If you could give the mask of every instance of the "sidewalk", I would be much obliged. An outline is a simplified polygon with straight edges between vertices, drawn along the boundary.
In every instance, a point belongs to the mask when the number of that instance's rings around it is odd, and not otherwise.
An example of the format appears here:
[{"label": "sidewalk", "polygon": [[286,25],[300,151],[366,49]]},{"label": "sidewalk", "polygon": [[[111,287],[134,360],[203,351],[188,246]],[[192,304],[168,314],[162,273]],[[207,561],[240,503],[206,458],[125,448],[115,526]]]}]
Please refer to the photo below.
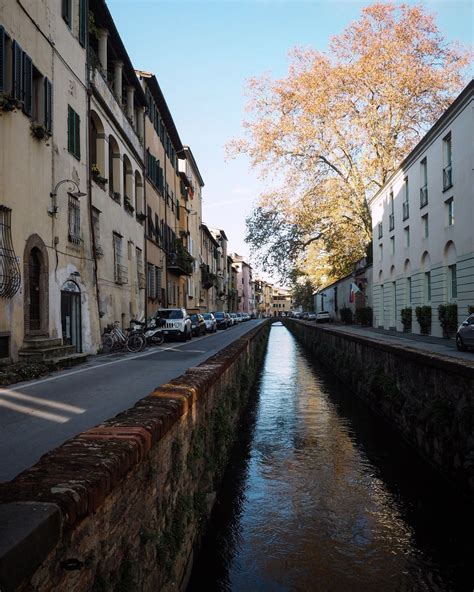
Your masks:
[{"label": "sidewalk", "polygon": [[472,363],[474,366],[474,351],[462,352],[457,351],[456,344],[454,339],[445,339],[437,337],[398,332],[370,327],[364,327],[357,325],[349,325],[332,324],[319,326],[325,326],[333,330],[366,337],[412,349],[416,349],[441,355],[455,358]]}]

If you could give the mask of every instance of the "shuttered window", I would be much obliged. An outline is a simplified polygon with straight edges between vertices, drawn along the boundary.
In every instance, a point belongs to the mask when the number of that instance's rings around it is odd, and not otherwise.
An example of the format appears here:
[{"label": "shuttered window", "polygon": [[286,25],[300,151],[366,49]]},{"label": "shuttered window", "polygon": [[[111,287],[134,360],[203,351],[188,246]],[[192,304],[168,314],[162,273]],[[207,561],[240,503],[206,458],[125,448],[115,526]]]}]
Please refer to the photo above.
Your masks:
[{"label": "shuttered window", "polygon": [[0,28],[0,92],[4,92],[6,89],[6,59],[5,55],[6,37],[4,29],[1,25]]},{"label": "shuttered window", "polygon": [[44,125],[48,133],[52,133],[53,126],[52,103],[52,85],[50,81],[46,78],[44,78],[43,85],[44,85],[43,92],[43,100],[44,102],[43,106],[44,111]]},{"label": "shuttered window", "polygon": [[86,37],[87,15],[87,0],[79,0],[79,42],[84,48],[86,44]]},{"label": "shuttered window", "polygon": [[19,101],[23,101],[23,52],[19,44],[15,40],[12,43],[12,96]]},{"label": "shuttered window", "polygon": [[33,66],[31,58],[25,53],[23,53],[23,110],[28,116],[32,116],[32,101],[33,79]]},{"label": "shuttered window", "polygon": [[78,114],[68,105],[68,151],[72,154],[78,159],[80,159],[80,118]]}]

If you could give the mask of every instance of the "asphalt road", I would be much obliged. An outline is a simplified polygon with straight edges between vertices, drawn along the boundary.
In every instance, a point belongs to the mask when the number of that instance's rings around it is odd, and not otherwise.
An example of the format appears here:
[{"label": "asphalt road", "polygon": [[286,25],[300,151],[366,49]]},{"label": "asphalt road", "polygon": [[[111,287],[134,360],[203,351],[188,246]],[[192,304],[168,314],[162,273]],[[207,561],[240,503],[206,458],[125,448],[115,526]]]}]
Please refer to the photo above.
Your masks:
[{"label": "asphalt road", "polygon": [[196,338],[186,343],[168,342],[159,347],[150,348],[139,354],[118,353],[93,357],[86,364],[39,379],[0,389],[0,481],[9,481],[23,470],[35,464],[42,455],[77,434],[133,406],[136,401],[147,395],[155,388],[184,373],[188,368],[199,364],[263,321],[252,320],[214,334]]}]

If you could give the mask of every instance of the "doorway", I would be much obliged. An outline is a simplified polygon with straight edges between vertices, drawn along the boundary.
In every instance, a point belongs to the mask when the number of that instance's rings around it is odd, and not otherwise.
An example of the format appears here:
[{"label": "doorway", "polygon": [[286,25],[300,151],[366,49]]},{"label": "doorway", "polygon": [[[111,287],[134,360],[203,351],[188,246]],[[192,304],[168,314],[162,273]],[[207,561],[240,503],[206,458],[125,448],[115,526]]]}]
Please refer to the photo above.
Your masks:
[{"label": "doorway", "polygon": [[33,248],[30,253],[29,262],[29,315],[29,327],[30,331],[39,331],[41,328],[41,275],[42,267],[41,254],[38,248]]},{"label": "doorway", "polygon": [[81,307],[81,295],[79,287],[76,283],[70,280],[63,285],[61,292],[61,316],[63,343],[65,345],[71,345],[75,346],[77,354],[82,352],[82,330]]}]

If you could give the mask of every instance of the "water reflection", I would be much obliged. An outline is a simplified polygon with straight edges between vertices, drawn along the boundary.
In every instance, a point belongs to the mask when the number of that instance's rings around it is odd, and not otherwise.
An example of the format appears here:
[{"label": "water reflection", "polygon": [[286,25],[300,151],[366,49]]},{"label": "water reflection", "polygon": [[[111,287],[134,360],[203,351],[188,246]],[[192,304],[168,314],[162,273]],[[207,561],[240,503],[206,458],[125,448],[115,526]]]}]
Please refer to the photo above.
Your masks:
[{"label": "water reflection", "polygon": [[189,586],[189,590],[336,590],[352,591],[471,590],[470,560],[474,555],[473,543],[469,539],[473,523],[463,506],[432,471],[417,459],[380,419],[369,412],[343,387],[319,368],[313,367],[285,327],[273,327],[259,387],[259,397],[245,421],[246,428],[227,474],[226,480],[203,551],[199,557]]}]

